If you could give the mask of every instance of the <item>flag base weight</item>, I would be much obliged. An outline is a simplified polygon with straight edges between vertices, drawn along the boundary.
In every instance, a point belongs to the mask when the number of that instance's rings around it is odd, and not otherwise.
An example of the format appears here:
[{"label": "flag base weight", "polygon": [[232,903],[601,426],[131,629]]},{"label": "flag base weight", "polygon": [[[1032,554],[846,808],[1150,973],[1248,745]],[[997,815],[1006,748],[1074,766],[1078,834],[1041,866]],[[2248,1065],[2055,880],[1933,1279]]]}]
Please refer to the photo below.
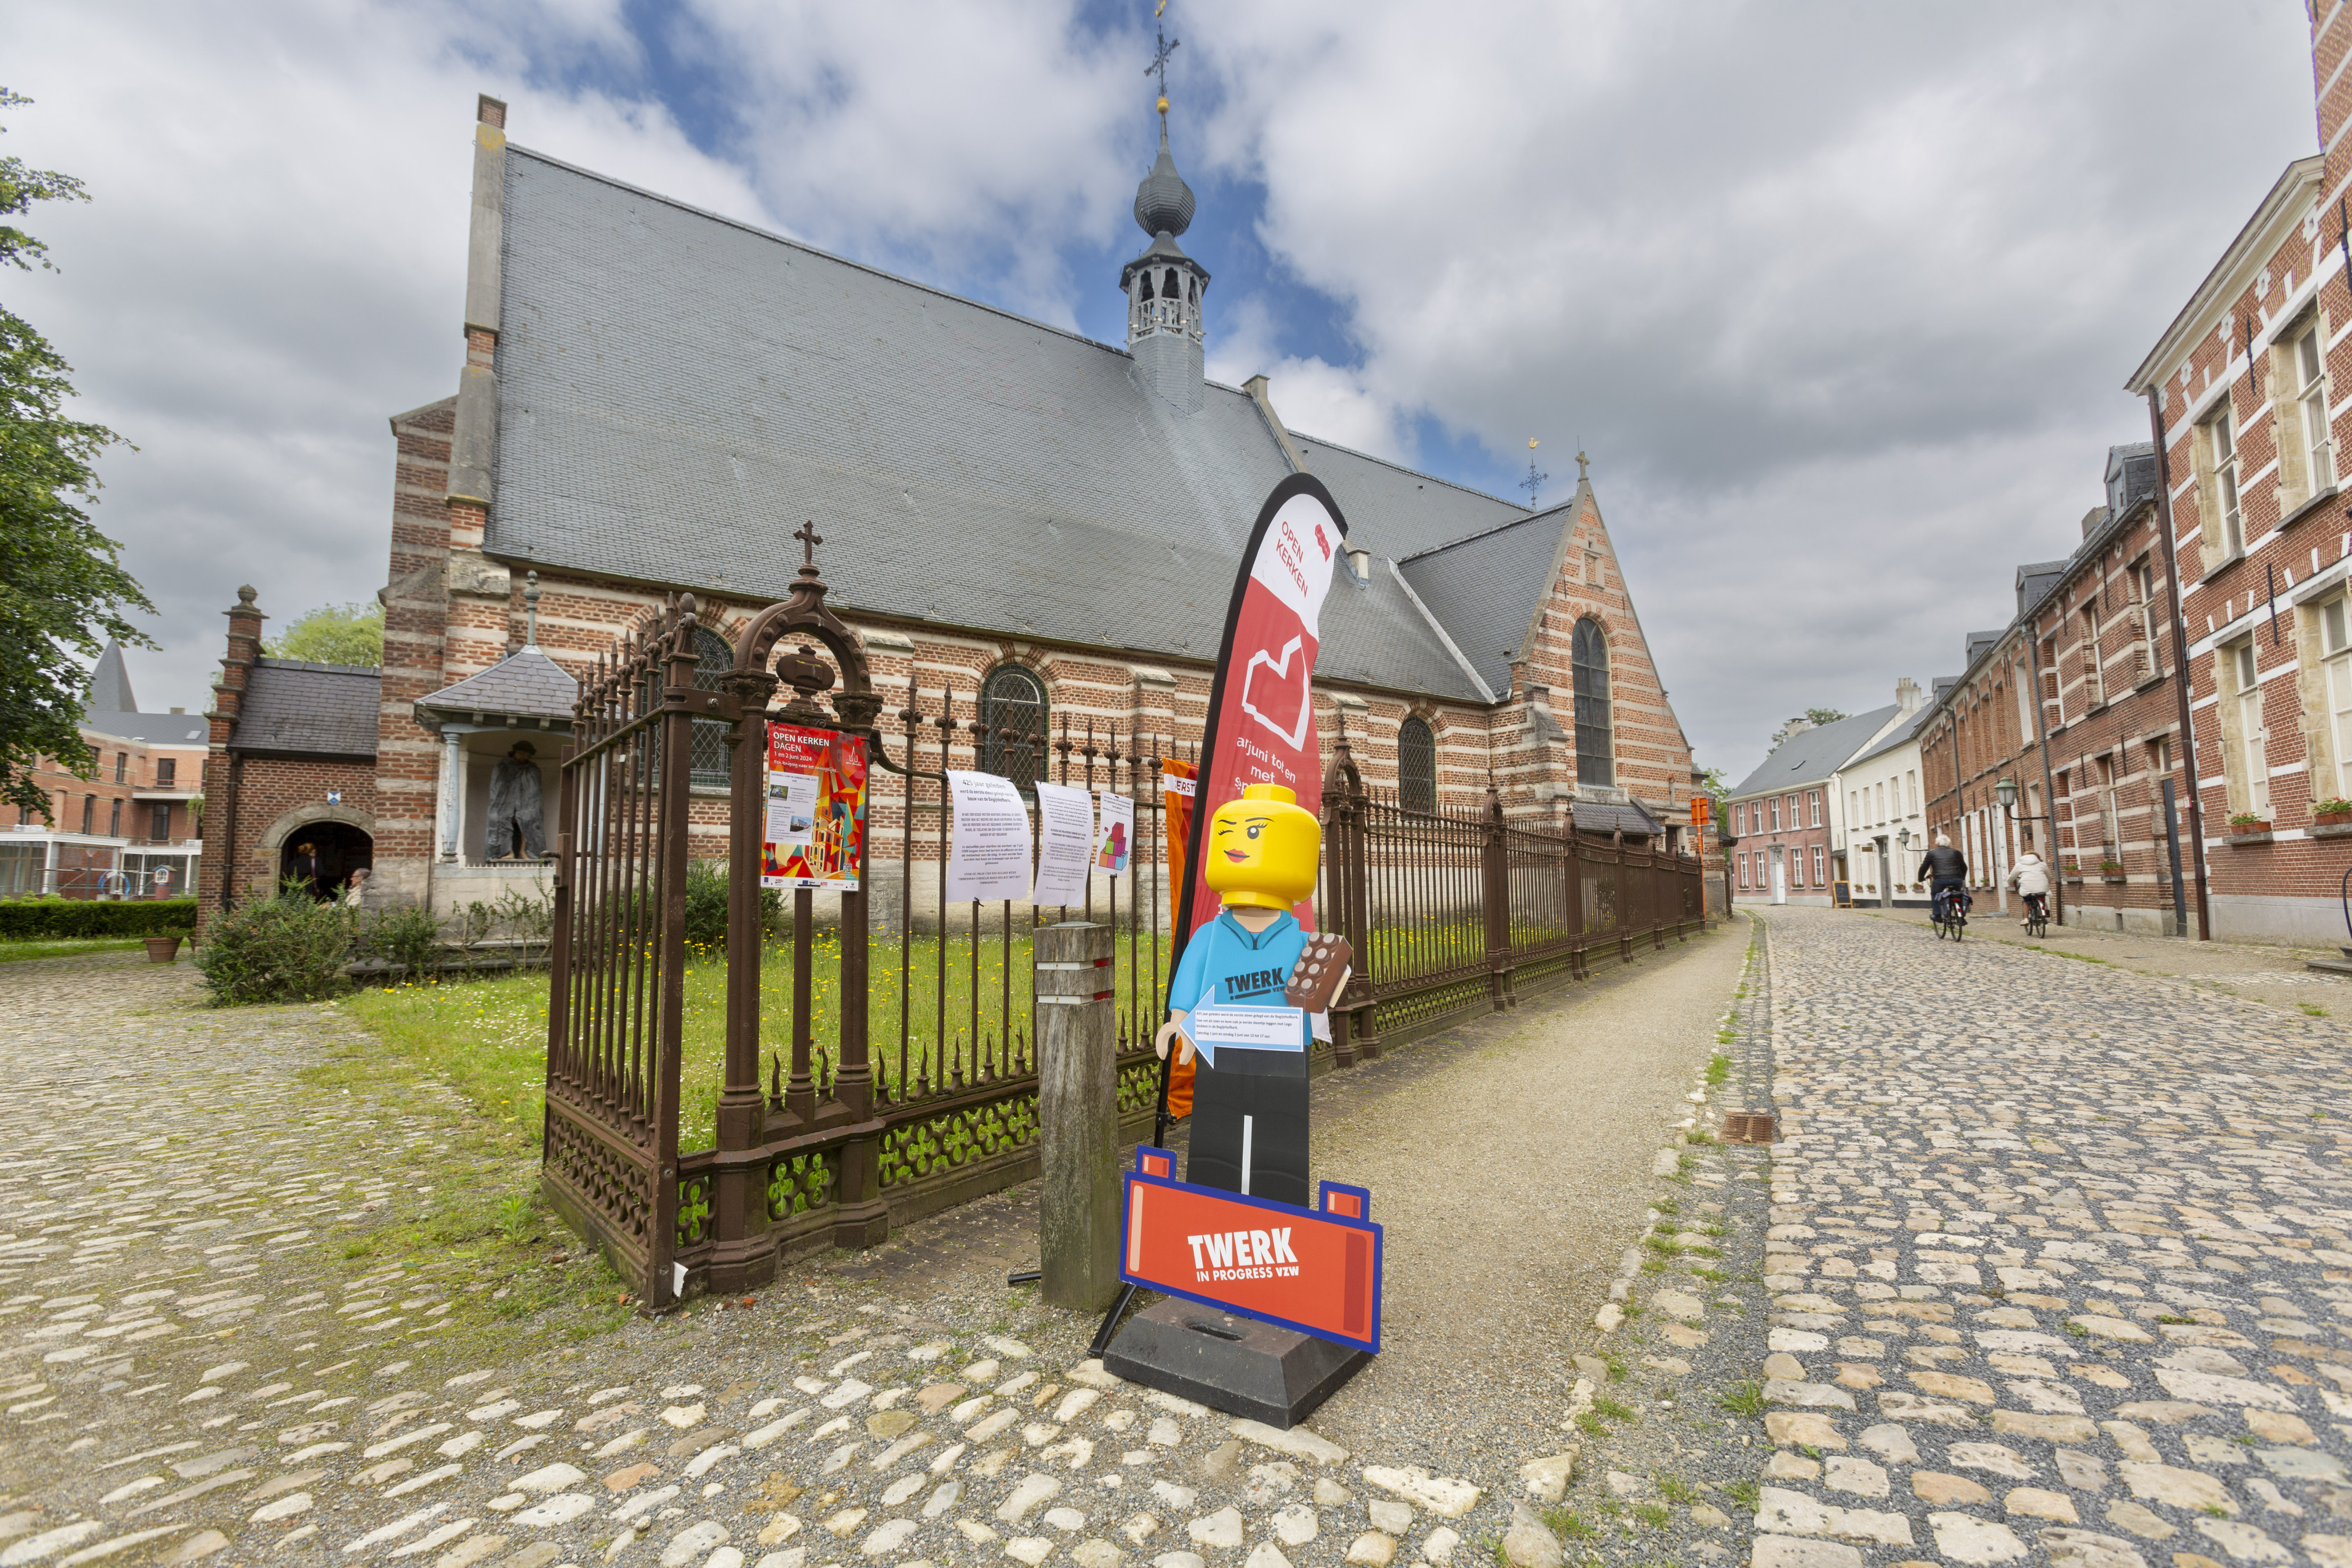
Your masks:
[{"label": "flag base weight", "polygon": [[1104,1368],[1116,1376],[1200,1403],[1226,1413],[1286,1429],[1305,1418],[1373,1358],[1367,1352],[1179,1299],[1167,1299],[1131,1318],[1103,1354]]}]

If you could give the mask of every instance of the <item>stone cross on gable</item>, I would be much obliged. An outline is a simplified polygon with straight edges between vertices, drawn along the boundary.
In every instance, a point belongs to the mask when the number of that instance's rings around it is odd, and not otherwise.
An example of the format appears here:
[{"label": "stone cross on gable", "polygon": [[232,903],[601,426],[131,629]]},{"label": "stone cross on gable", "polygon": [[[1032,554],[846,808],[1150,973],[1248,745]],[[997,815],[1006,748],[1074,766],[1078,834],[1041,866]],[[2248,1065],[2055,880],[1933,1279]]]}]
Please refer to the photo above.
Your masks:
[{"label": "stone cross on gable", "polygon": [[813,519],[804,522],[803,528],[794,531],[791,537],[803,541],[804,546],[803,572],[813,572],[814,569],[814,556],[815,548],[824,542],[823,537],[815,532]]}]

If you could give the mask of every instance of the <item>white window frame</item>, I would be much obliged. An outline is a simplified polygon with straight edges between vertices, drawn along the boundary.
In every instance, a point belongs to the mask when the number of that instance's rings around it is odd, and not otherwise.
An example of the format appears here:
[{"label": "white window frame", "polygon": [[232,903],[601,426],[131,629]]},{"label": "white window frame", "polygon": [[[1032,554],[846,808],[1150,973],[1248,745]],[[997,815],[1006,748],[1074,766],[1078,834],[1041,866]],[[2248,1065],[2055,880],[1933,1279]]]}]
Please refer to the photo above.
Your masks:
[{"label": "white window frame", "polygon": [[2336,478],[2328,411],[2326,363],[2319,323],[2315,313],[2287,347],[2285,368],[2290,377],[2291,399],[2295,405],[2287,423],[2295,428],[2302,450],[2305,500],[2335,486]]},{"label": "white window frame", "polygon": [[2225,395],[2219,408],[2204,425],[2209,466],[2211,472],[2221,547],[2224,559],[2240,558],[2246,552],[2242,500],[2239,488],[2239,444],[2233,408]]},{"label": "white window frame", "polygon": [[2263,694],[2255,640],[2249,636],[2226,651],[2232,677],[2232,700],[2236,703],[2242,762],[2248,784],[2248,810],[2257,818],[2268,819],[2271,805],[2266,737],[2263,717]]},{"label": "white window frame", "polygon": [[2340,594],[2318,607],[2324,691],[2337,778],[2333,795],[2352,800],[2352,601]]}]

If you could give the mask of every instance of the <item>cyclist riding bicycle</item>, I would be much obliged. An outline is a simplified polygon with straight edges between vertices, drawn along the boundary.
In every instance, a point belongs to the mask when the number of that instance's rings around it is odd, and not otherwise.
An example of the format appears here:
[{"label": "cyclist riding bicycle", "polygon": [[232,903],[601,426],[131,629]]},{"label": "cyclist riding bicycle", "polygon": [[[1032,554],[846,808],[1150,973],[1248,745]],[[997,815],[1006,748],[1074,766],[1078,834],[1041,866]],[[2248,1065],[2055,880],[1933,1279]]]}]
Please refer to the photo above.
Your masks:
[{"label": "cyclist riding bicycle", "polygon": [[1945,907],[1945,896],[1948,891],[1953,894],[1957,914],[1964,915],[1968,904],[1966,887],[1968,866],[1963,854],[1953,847],[1948,835],[1938,832],[1920,865],[1916,879],[1929,883],[1932,906],[1940,919]]},{"label": "cyclist riding bicycle", "polygon": [[2036,920],[2046,920],[2046,902],[2052,887],[2048,866],[2030,849],[2021,854],[2010,879],[2010,886],[2023,896],[2027,905],[2027,916],[2023,924],[2030,929]]}]

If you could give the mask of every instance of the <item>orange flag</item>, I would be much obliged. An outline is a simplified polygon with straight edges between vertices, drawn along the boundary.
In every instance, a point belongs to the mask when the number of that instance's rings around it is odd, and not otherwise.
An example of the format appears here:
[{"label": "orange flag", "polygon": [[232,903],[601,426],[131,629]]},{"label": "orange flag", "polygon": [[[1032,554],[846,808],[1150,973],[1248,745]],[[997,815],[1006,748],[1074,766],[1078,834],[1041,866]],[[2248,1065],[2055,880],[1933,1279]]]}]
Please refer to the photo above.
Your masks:
[{"label": "orange flag", "polygon": [[[1193,786],[1196,771],[1194,764],[1170,759],[1162,762],[1163,815],[1163,857],[1170,888],[1182,887],[1186,870],[1185,863],[1194,798]],[[1192,1109],[1196,1061],[1178,1061],[1171,1070],[1167,1111],[1171,1121],[1188,1116]],[[1171,1048],[1181,1052],[1181,1045]]]}]

